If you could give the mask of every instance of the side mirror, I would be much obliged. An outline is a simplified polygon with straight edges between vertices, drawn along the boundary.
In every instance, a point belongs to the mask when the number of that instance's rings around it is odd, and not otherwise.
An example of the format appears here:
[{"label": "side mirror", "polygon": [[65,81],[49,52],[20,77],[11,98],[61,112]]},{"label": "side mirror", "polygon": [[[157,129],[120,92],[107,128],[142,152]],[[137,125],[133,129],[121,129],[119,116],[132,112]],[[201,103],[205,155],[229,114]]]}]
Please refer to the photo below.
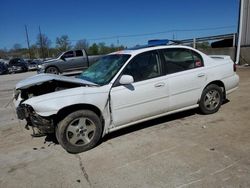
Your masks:
[{"label": "side mirror", "polygon": [[133,83],[134,81],[133,77],[130,75],[122,75],[122,76],[119,81],[120,84],[123,85],[128,85]]}]

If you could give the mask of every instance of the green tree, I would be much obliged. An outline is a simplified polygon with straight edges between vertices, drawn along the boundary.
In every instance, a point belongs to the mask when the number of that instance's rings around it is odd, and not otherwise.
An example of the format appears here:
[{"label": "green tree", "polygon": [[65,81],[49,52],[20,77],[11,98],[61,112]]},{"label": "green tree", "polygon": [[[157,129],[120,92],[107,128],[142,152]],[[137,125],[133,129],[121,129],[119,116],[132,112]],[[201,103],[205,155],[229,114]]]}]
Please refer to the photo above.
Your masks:
[{"label": "green tree", "polygon": [[71,49],[71,43],[70,43],[68,35],[62,35],[61,37],[57,37],[56,40],[56,48],[57,48],[59,52],[63,52]]},{"label": "green tree", "polygon": [[98,55],[99,53],[98,46],[95,42],[94,44],[91,44],[93,45],[89,47],[88,52],[89,55]]},{"label": "green tree", "polygon": [[104,42],[100,43],[98,45],[99,50],[99,54],[107,54],[111,52],[110,48],[107,46],[106,46]]},{"label": "green tree", "polygon": [[197,43],[196,46],[197,49],[209,49],[207,48],[211,47],[209,43],[210,42],[199,42],[201,43]]}]

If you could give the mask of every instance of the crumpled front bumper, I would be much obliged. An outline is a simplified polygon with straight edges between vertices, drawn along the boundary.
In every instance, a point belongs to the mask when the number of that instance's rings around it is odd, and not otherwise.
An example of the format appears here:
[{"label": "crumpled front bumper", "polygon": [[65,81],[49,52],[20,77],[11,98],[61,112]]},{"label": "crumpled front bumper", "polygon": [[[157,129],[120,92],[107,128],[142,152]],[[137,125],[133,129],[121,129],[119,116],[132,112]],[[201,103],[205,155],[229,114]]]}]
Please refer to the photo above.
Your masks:
[{"label": "crumpled front bumper", "polygon": [[31,106],[22,104],[16,108],[16,111],[18,119],[24,120],[24,118],[27,122],[28,127],[29,126],[38,128],[41,132],[46,133],[53,133],[55,129],[54,123],[52,118],[44,117],[41,116],[36,113],[35,112]]}]

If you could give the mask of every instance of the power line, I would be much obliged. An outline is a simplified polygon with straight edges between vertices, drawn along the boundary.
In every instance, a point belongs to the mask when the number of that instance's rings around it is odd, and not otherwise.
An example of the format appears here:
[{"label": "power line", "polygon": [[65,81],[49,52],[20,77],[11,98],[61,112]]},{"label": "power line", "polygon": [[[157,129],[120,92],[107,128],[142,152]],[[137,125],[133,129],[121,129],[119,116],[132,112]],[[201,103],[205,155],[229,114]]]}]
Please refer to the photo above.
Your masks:
[{"label": "power line", "polygon": [[[85,39],[85,40],[90,41],[98,41],[107,40],[116,39],[117,43],[120,43],[120,39],[123,38],[132,38],[137,37],[150,36],[154,35],[170,33],[183,32],[203,31],[220,30],[225,29],[236,28],[236,26],[234,25],[228,25],[230,26],[212,27],[203,28],[183,29],[176,29],[161,31],[148,33],[144,33],[125,35],[117,35],[105,37],[92,38],[88,39],[86,38],[80,39],[76,39],[68,40],[73,42]],[[39,36],[41,48],[43,47],[40,27],[39,25]],[[21,42],[23,43],[27,42],[25,41]],[[52,42],[53,44],[56,42]],[[43,50],[42,48],[41,50]],[[176,39],[176,36],[175,37]]]},{"label": "power line", "polygon": [[[127,38],[138,37],[145,36],[149,36],[153,35],[169,33],[178,32],[184,32],[201,31],[217,30],[233,28],[237,27],[234,25],[229,25],[231,26],[212,27],[203,28],[187,29],[180,29],[168,30],[156,32],[148,33],[133,34],[127,35],[118,35],[106,37],[92,38],[86,40],[91,41],[107,40],[111,39]],[[72,41],[79,41],[77,40],[69,40]]]}]

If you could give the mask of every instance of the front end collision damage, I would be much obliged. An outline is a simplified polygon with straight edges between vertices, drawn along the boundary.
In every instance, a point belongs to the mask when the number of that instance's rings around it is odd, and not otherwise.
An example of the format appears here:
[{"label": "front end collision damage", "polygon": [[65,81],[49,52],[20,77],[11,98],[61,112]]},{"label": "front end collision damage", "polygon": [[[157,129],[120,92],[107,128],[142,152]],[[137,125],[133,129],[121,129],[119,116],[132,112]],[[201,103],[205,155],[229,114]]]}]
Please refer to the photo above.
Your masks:
[{"label": "front end collision damage", "polygon": [[[60,121],[57,116],[60,110],[69,107],[67,106],[94,104],[100,111],[104,119],[109,120],[105,122],[103,135],[108,132],[108,127],[106,123],[110,123],[109,121],[110,117],[109,110],[108,92],[111,86],[103,86],[100,92],[100,87],[84,85],[77,83],[72,83],[55,80],[51,80],[46,82],[37,84],[22,88],[16,89],[14,93],[16,110],[18,118],[22,120],[26,119],[27,123],[26,128],[31,127],[36,127],[40,132],[45,133],[53,133],[58,122]],[[91,97],[85,97],[85,95],[91,95]]]},{"label": "front end collision damage", "polygon": [[18,119],[25,120],[26,120],[27,124],[26,125],[26,129],[30,129],[27,127],[36,127],[39,131],[41,133],[53,133],[55,128],[53,116],[47,117],[43,117],[39,115],[35,112],[31,106],[24,104],[20,104],[16,109],[16,111]]}]

